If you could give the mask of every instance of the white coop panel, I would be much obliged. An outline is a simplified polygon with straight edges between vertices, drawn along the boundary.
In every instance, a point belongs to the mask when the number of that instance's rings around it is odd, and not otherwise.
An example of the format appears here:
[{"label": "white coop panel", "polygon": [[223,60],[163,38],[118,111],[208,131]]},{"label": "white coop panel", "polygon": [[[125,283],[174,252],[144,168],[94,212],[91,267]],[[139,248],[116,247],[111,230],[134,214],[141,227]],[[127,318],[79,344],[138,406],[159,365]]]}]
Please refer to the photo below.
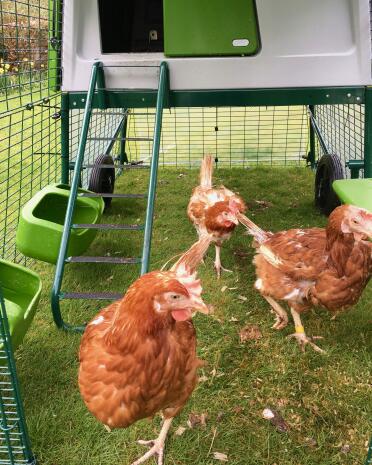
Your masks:
[{"label": "white coop panel", "polygon": [[[157,89],[157,68],[129,68],[125,66],[157,66],[164,60],[168,62],[170,73],[170,86],[172,90],[256,88],[371,85],[371,40],[369,0],[256,0],[257,15],[261,47],[257,55],[247,56],[181,57],[173,58],[165,57],[161,43],[147,52],[132,52],[127,50],[140,50],[143,37],[156,41],[161,34],[157,30],[143,31],[143,36],[130,37],[131,17],[124,15],[121,28],[116,27],[118,11],[114,7],[100,19],[98,0],[65,0],[63,35],[63,91],[82,91],[87,89],[92,63],[97,60],[110,67],[105,70],[106,87],[120,89]],[[102,44],[109,40],[110,29],[117,36],[116,42],[123,53],[102,53]],[[156,22],[162,21],[162,12],[158,10]],[[127,46],[121,48],[120,32]],[[133,4],[137,3],[133,0],[115,3]],[[140,0],[143,6],[147,0]],[[112,27],[109,21],[112,14]],[[210,0],[211,9],[214,3]]]}]

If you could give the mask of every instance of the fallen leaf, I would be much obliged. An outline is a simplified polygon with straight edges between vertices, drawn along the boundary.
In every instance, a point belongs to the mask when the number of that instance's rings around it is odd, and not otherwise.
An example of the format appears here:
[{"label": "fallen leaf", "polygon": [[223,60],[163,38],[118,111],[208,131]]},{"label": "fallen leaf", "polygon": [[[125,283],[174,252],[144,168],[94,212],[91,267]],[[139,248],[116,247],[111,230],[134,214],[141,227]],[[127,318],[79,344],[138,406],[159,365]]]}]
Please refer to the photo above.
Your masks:
[{"label": "fallen leaf", "polygon": [[273,203],[268,201],[262,200],[254,200],[255,203],[263,208],[273,207]]},{"label": "fallen leaf", "polygon": [[248,340],[257,340],[262,338],[262,334],[258,326],[259,325],[252,324],[248,325],[247,325],[240,330],[239,334],[240,338],[240,342],[245,342]]},{"label": "fallen leaf", "polygon": [[230,287],[227,289],[231,290],[235,290],[239,288],[237,287]]},{"label": "fallen leaf", "polygon": [[[265,200],[253,200],[253,202],[249,202],[248,205],[247,204],[249,210],[259,210],[265,209],[273,206],[273,203]],[[250,214],[252,215],[255,214],[251,211]]]},{"label": "fallen leaf", "polygon": [[232,322],[238,322],[239,320],[237,318],[233,317],[231,317],[229,321]]},{"label": "fallen leaf", "polygon": [[237,406],[232,409],[234,413],[239,414],[243,412],[243,407],[241,406]]},{"label": "fallen leaf", "polygon": [[203,413],[199,415],[194,413],[190,413],[187,422],[187,424],[191,430],[197,426],[207,427],[206,426],[206,422],[208,417],[208,413]]},{"label": "fallen leaf", "polygon": [[178,436],[179,436],[183,435],[186,430],[186,428],[182,426],[179,426],[175,432],[174,434]]},{"label": "fallen leaf", "polygon": [[248,299],[248,298],[242,295],[238,295],[238,297],[237,298],[242,301],[247,301]]},{"label": "fallen leaf", "polygon": [[263,418],[264,418],[270,421],[273,426],[280,432],[286,432],[289,430],[289,426],[279,412],[276,411],[270,408],[265,408],[262,414]]},{"label": "fallen leaf", "polygon": [[238,256],[242,258],[245,258],[251,256],[251,253],[250,252],[246,252],[241,250],[236,250],[234,253],[234,255]]},{"label": "fallen leaf", "polygon": [[226,291],[228,287],[226,285],[222,287],[221,290],[222,293]]},{"label": "fallen leaf", "polygon": [[180,173],[177,177],[177,178],[181,178],[187,176],[183,173]]},{"label": "fallen leaf", "polygon": [[208,377],[204,375],[203,375],[199,377],[199,382],[204,382],[208,381]]},{"label": "fallen leaf", "polygon": [[350,452],[351,450],[351,446],[348,444],[344,444],[343,446],[342,444],[341,451],[342,453],[346,454]]},{"label": "fallen leaf", "polygon": [[213,455],[216,460],[227,462],[228,460],[228,456],[226,454],[219,452],[213,452]]},{"label": "fallen leaf", "polygon": [[106,281],[108,282],[112,280],[113,280],[114,276],[112,274],[109,278],[108,277]]},{"label": "fallen leaf", "polygon": [[217,414],[216,421],[217,422],[221,421],[221,420],[224,416],[225,415],[224,412],[220,412]]},{"label": "fallen leaf", "polygon": [[318,445],[316,440],[315,439],[310,437],[306,437],[304,441],[305,441],[305,444],[312,448],[318,447],[316,446]]}]

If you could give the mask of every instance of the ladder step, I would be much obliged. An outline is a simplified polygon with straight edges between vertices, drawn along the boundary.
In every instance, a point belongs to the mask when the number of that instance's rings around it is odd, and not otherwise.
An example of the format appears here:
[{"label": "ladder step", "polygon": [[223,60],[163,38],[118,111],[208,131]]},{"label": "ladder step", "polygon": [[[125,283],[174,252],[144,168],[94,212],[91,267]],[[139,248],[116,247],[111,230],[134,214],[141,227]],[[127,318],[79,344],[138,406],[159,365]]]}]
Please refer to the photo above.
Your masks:
[{"label": "ladder step", "polygon": [[103,114],[101,110],[99,110],[99,112],[92,113],[95,115],[104,116],[109,115],[120,116],[124,117],[129,115],[129,111],[121,112],[111,112],[105,111]]},{"label": "ladder step", "polygon": [[137,141],[153,141],[153,138],[143,137],[120,137],[115,138],[105,137],[89,137],[85,140],[90,141]]},{"label": "ladder step", "polygon": [[126,258],[122,257],[102,256],[72,256],[64,260],[68,263],[97,263],[120,264],[136,264],[141,263],[141,258]]},{"label": "ladder step", "polygon": [[73,224],[72,227],[74,229],[88,229],[109,230],[142,230],[144,229],[144,225],[131,224]]},{"label": "ladder step", "polygon": [[124,194],[104,193],[79,193],[78,196],[81,197],[92,197],[97,198],[95,197],[114,198],[146,198],[148,194]]},{"label": "ladder step", "polygon": [[58,296],[62,299],[79,299],[102,300],[117,300],[123,298],[124,293],[76,293],[72,292],[70,293],[66,292],[61,292]]}]

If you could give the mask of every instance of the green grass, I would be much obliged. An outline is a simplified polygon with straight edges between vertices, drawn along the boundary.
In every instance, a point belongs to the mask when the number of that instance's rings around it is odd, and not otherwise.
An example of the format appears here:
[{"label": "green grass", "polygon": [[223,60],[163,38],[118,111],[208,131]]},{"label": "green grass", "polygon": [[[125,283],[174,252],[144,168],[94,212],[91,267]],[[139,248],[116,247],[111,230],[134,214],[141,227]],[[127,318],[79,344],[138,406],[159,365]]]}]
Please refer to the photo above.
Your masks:
[{"label": "green grass", "polygon": [[[212,266],[214,252],[212,247],[200,272],[206,302],[214,304],[215,312],[212,316],[198,315],[194,320],[198,336],[198,353],[207,363],[200,373],[204,378],[181,414],[175,421],[169,437],[166,460],[167,465],[195,464],[206,465],[220,463],[213,458],[213,451],[225,452],[231,465],[358,465],[363,463],[370,431],[371,407],[371,306],[372,286],[368,288],[356,308],[331,322],[329,314],[323,311],[310,312],[302,318],[308,334],[325,336],[320,345],[328,352],[324,357],[308,349],[303,355],[293,340],[285,339],[293,330],[293,324],[279,333],[272,329],[273,317],[266,302],[253,290],[254,272],[250,240],[240,227],[222,250],[223,265],[234,270],[234,275],[226,274],[217,282]],[[34,323],[17,353],[17,364],[24,395],[28,423],[34,450],[42,465],[96,465],[129,464],[144,451],[134,440],[155,438],[161,420],[140,421],[129,428],[108,433],[87,411],[80,397],[77,382],[79,335],[62,333],[53,326],[49,304],[49,292],[55,267],[39,264],[35,267],[41,274],[44,285],[43,297]],[[325,219],[316,212],[312,205],[313,174],[304,168],[276,169],[257,168],[253,169],[217,170],[214,180],[236,190],[251,204],[250,215],[262,227],[274,230],[325,224]],[[152,268],[158,268],[169,258],[187,249],[197,238],[185,212],[191,190],[197,181],[197,171],[164,169],[159,172],[154,236],[152,246]],[[69,265],[63,289],[82,289],[125,290],[137,271],[120,266],[75,266]],[[141,234],[116,232],[98,236],[88,254],[116,253],[121,256],[132,256],[140,252]],[[114,200],[106,222],[129,222],[144,217],[144,202]],[[63,314],[68,321],[80,322],[89,320],[100,308],[99,303],[73,302],[63,304]],[[140,172],[125,173],[118,181],[117,192],[142,192],[146,190],[146,177]],[[262,415],[263,409],[269,406],[279,410],[290,426],[288,433],[279,433]],[[181,437],[173,435],[178,425],[185,425],[190,412],[208,414],[207,427],[187,429]],[[259,325],[264,337],[256,341],[239,342],[239,329],[251,323]],[[260,208],[253,200],[263,200],[273,203],[269,208]],[[344,445],[350,446],[350,452],[341,452]],[[236,289],[221,291],[222,286]],[[240,300],[238,296],[247,296],[247,301]]]}]

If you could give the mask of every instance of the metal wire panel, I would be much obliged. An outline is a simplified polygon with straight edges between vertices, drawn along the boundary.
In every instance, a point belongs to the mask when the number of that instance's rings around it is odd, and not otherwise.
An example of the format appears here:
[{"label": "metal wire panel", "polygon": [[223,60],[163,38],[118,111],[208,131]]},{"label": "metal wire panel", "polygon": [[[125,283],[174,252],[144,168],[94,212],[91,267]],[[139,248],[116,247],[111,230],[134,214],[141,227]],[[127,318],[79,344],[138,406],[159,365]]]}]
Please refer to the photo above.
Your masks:
[{"label": "metal wire panel", "polygon": [[[86,164],[92,164],[99,154],[106,153],[110,144],[112,143],[111,138],[115,139],[115,134],[120,124],[122,123],[125,112],[123,109],[110,109],[106,110],[94,110],[92,116],[89,131],[84,160]],[[73,163],[76,158],[82,123],[84,110],[70,110],[70,117],[69,147],[70,155],[70,159]],[[82,175],[82,186],[86,188],[88,186],[91,169],[84,169]]]},{"label": "metal wire panel", "polygon": [[[348,160],[363,160],[364,156],[364,105],[319,105],[315,107],[315,118],[318,125],[327,148],[328,153],[337,154],[341,159],[344,166]],[[317,139],[317,154],[318,158],[325,153]],[[350,173],[349,169],[345,169],[345,173],[346,177],[350,177]],[[363,176],[363,170],[361,170],[359,175]]]},{"label": "metal wire panel", "polygon": [[60,95],[48,89],[52,78],[56,73],[56,62],[48,53],[48,28],[53,12],[49,10],[49,2],[45,0],[25,0],[17,1],[1,0],[0,5],[0,256],[16,261],[24,260],[15,248],[15,236],[20,210],[23,204],[48,183],[59,180],[60,176],[59,117]]},{"label": "metal wire panel", "polygon": [[0,287],[0,463],[3,465],[10,465],[35,464],[29,441],[20,394],[10,336],[5,304]]},{"label": "metal wire panel", "polygon": [[[305,163],[302,157],[306,156],[308,143],[308,125],[305,107],[262,107],[208,108],[178,108],[164,111],[163,117],[160,165],[169,165],[191,167],[199,164],[202,156],[206,153],[216,154],[221,166],[254,166],[259,164],[274,165],[300,165]],[[152,137],[152,130],[154,122],[154,113],[151,108],[146,111],[136,110],[130,111],[128,123],[128,136],[135,138]],[[127,153],[131,161],[147,160],[151,153],[151,142],[134,142],[127,143]]]}]

